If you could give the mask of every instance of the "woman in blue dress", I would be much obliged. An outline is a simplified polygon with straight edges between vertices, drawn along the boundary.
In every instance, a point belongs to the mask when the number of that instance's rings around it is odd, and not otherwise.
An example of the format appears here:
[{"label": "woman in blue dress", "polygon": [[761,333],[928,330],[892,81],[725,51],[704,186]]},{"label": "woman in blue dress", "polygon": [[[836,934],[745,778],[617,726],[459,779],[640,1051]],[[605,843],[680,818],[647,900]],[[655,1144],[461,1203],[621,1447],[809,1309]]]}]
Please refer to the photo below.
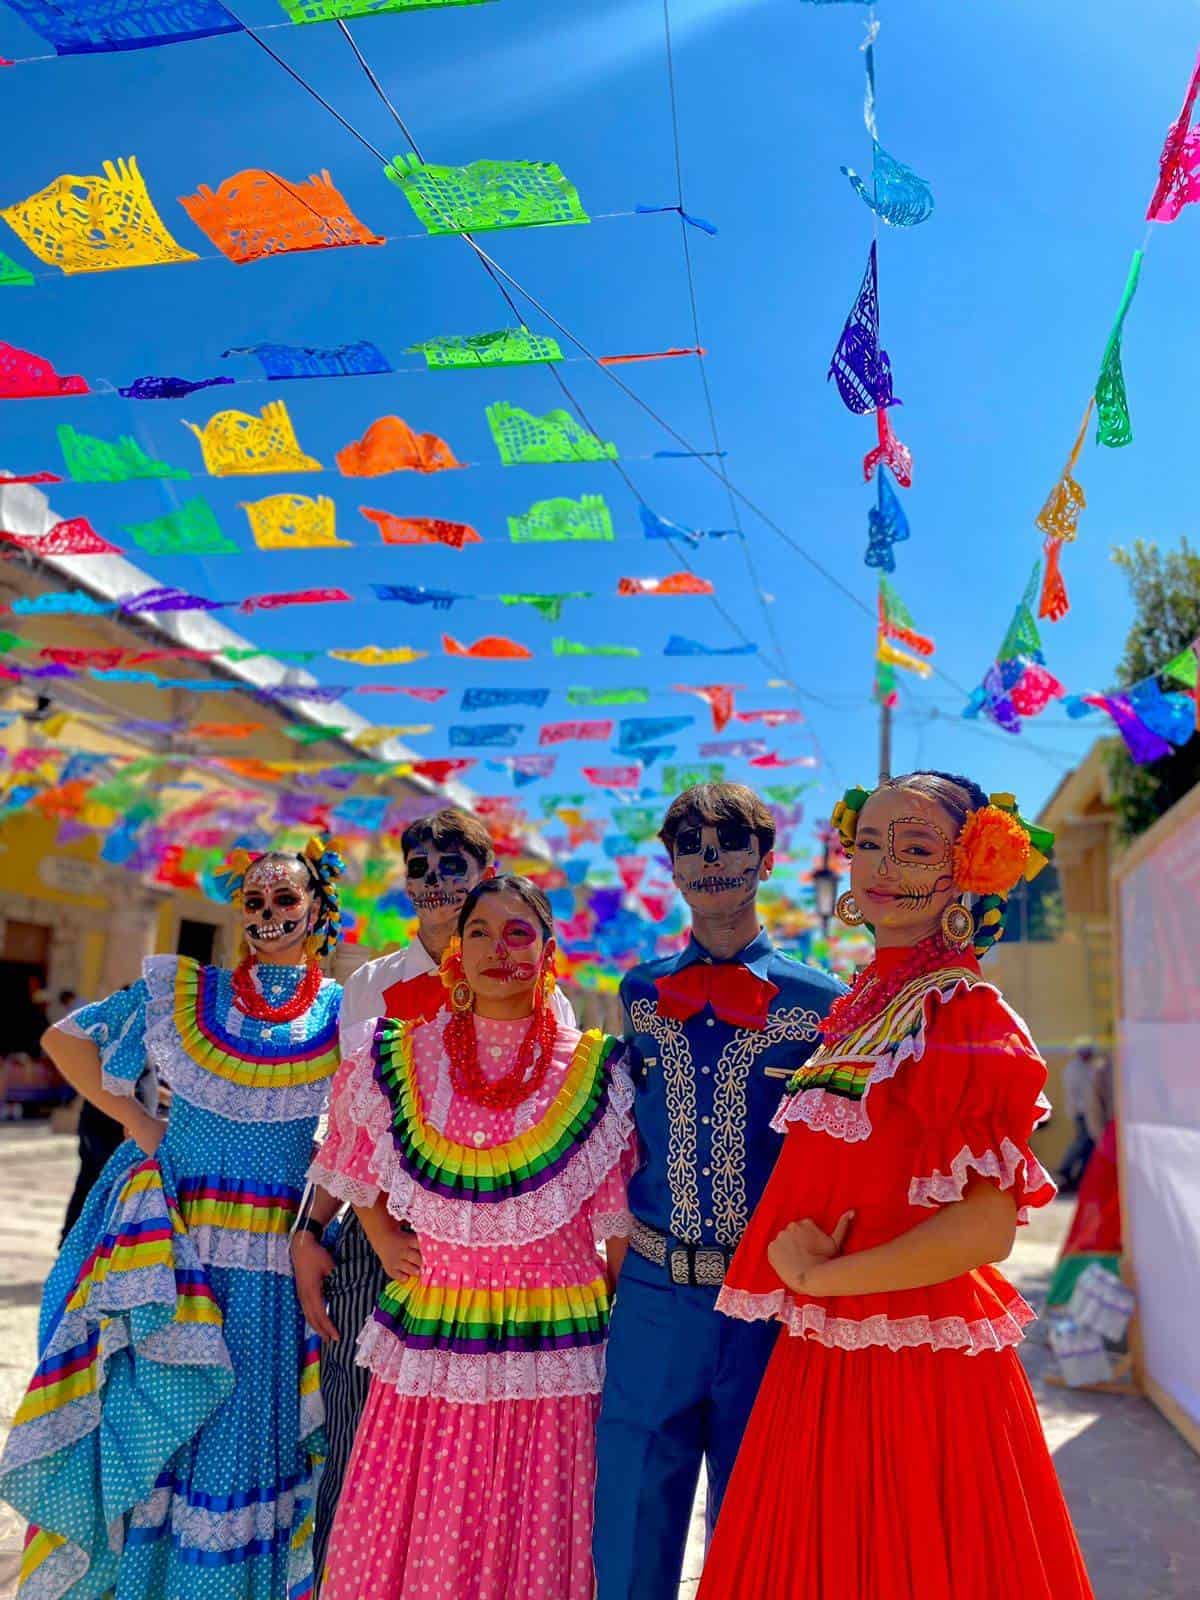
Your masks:
[{"label": "woman in blue dress", "polygon": [[[306,1335],[291,1276],[288,1234],[296,1217],[316,1124],[338,1061],[339,986],[323,977],[317,959],[337,938],[339,856],[314,839],[300,855],[238,856],[229,883],[243,922],[245,954],[235,971],[202,966],[179,956],[149,957],[139,983],[70,1015],[48,1032],[44,1045],[64,1075],[86,1098],[123,1123],[129,1137],[106,1166],[48,1281],[43,1302],[38,1365],[0,1463],[0,1493],[29,1520],[32,1530],[22,1569],[20,1600],[295,1600],[311,1592],[308,1503],[320,1424],[316,1340]],[[132,1095],[148,1061],[172,1092],[169,1120],[155,1118]]]}]

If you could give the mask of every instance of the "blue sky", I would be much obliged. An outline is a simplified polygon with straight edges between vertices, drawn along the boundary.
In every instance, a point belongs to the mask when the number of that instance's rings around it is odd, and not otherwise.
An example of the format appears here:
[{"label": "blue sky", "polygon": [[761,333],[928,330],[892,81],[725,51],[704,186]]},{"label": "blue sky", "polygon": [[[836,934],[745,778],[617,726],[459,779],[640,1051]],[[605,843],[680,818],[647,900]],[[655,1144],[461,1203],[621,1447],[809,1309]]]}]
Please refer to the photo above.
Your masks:
[{"label": "blue sky", "polygon": [[[987,668],[1041,545],[1033,520],[1066,457],[1093,381],[1155,177],[1163,133],[1178,109],[1195,53],[1200,9],[1171,0],[1145,0],[1135,15],[1107,0],[880,1],[876,57],[881,141],[932,183],[938,208],[925,226],[880,235],[882,330],[903,404],[892,419],[917,460],[895,583],[951,680],[969,690]],[[656,697],[634,714],[697,714],[681,758],[712,735],[701,703],[669,692],[675,682],[739,681],[743,706],[792,704],[766,661],[664,660],[669,632],[730,644],[736,637],[705,599],[616,599],[618,577],[662,575],[677,567],[665,545],[640,541],[635,501],[609,466],[500,469],[483,412],[497,398],[543,413],[562,400],[544,368],[236,387],[156,406],[110,398],[6,404],[0,422],[0,460],[13,471],[58,466],[57,422],[109,437],[133,431],[149,451],[198,469],[199,451],[179,421],[286,398],[303,447],[332,467],[334,452],[389,411],[441,435],[481,469],[428,477],[197,480],[244,553],[236,557],[147,561],[157,578],[218,598],[336,582],[363,599],[357,604],[230,621],[267,647],[413,644],[433,652],[414,667],[371,671],[319,662],[326,681],[448,685],[420,753],[441,756],[463,686],[650,686]],[[837,169],[870,166],[861,112],[863,7],[778,0],[672,0],[686,204],[721,230],[690,236],[709,371],[731,478],[869,607],[875,578],[862,562],[872,492],[860,478],[874,423],[845,412],[824,372],[864,269],[873,219]],[[596,0],[584,9],[538,0],[503,0],[355,23],[358,42],[432,162],[523,157],[558,161],[595,217],[675,199],[660,0]],[[254,363],[220,361],[222,350],[263,340],[319,345],[371,338],[399,365],[409,344],[435,334],[501,328],[512,318],[461,242],[410,236],[385,247],[79,276],[3,293],[0,337],[51,358],[59,369],[124,384],[143,372],[254,375]],[[182,244],[213,254],[174,198],[254,165],[296,180],[327,167],[359,217],[383,235],[417,235],[416,219],[370,155],[243,35],[159,49],[25,64],[4,73],[8,127],[0,204],[23,198],[61,172],[96,173],[104,160],[135,153],[165,222]],[[1191,530],[1196,216],[1156,230],[1124,340],[1135,443],[1121,452],[1088,446],[1078,473],[1090,503],[1063,565],[1074,610],[1043,634],[1048,663],[1073,693],[1109,685],[1130,614],[1110,547],[1139,535],[1171,542]],[[480,241],[596,353],[648,350],[693,342],[678,226],[674,217],[618,215],[589,226],[483,235]],[[771,739],[783,754],[822,753],[820,806],[876,770],[871,621],[748,512],[743,522],[808,724]],[[904,686],[894,763],[961,769],[1035,808],[1100,729],[1051,709],[1016,738],[959,719],[963,696],[938,678]],[[265,37],[383,152],[403,141],[334,27],[276,28]],[[290,488],[336,498],[340,532],[362,548],[303,555],[254,553],[239,501]],[[542,497],[605,493],[622,542],[611,546],[510,547],[504,519]],[[724,490],[696,461],[627,461],[639,491],[658,512],[691,526],[728,527]],[[417,583],[468,592],[591,589],[558,624],[481,599],[442,613],[373,601],[370,581]],[[600,432],[635,459],[673,443],[593,367],[560,368]],[[148,483],[58,488],[53,504],[128,545],[119,528],[171,508],[177,490]],[[706,446],[708,425],[695,362],[622,368],[622,377],[689,439]],[[466,551],[379,548],[357,505],[471,521],[487,542]],[[726,540],[691,557],[738,624],[772,654],[742,549]],[[436,644],[444,625],[460,639],[507,631],[535,649],[534,662],[499,667],[443,659]],[[555,661],[549,641],[556,634],[643,647],[639,661]],[[603,745],[565,745],[553,789],[572,789],[580,764],[617,760]],[[0,55],[41,54],[38,39],[7,10],[0,15]],[[382,697],[349,702],[382,722],[425,720],[423,706]],[[576,716],[558,693],[543,712],[518,712],[532,753],[539,722]],[[248,0],[238,14],[257,26],[281,19],[268,0]],[[478,789],[504,793],[508,779],[477,769]],[[11,235],[0,247],[30,260]]]}]

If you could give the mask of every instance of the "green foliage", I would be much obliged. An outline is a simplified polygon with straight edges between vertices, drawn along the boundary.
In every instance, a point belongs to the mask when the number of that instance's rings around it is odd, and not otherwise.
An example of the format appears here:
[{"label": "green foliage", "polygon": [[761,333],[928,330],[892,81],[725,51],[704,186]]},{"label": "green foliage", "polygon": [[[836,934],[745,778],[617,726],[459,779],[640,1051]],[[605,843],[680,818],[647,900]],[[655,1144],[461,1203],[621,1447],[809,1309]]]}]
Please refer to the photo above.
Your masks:
[{"label": "green foliage", "polygon": [[1031,883],[1021,882],[1009,898],[1006,914],[1004,940],[1005,944],[1027,942],[1038,943],[1055,941],[1065,928],[1065,909],[1057,871],[1052,864],[1043,870]]},{"label": "green foliage", "polygon": [[[1113,550],[1112,558],[1127,577],[1136,612],[1119,669],[1119,687],[1127,687],[1144,679],[1200,637],[1200,554],[1185,537],[1176,550],[1163,552],[1154,542],[1138,539],[1130,546]],[[1200,781],[1200,737],[1195,737],[1164,759],[1141,767],[1133,763],[1122,743],[1110,755],[1110,773],[1122,834],[1131,839],[1144,831]]]}]

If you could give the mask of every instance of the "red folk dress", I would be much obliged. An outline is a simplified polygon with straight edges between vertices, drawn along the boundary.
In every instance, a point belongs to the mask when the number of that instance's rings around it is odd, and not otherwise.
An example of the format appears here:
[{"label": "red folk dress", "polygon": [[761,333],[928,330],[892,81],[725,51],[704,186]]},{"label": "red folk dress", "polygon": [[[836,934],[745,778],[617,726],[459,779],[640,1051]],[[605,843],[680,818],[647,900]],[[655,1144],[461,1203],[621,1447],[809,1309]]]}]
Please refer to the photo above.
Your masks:
[{"label": "red folk dress", "polygon": [[[767,1260],[767,1246],[788,1223],[809,1216],[828,1232],[848,1208],[855,1212],[845,1254],[888,1243],[962,1196],[977,1175],[1014,1194],[1021,1219],[1053,1197],[1054,1186],[1028,1145],[1045,1108],[1045,1067],[1025,1027],[966,954],[903,987],[884,1012],[840,1043],[823,1046],[793,1080],[774,1124],[787,1135],[777,1166],[728,1272],[718,1307],[744,1319],[777,1318],[784,1325],[741,1447],[702,1578],[698,1600],[1015,1600],[1094,1600],[1016,1345],[1034,1312],[996,1268],[986,1266],[930,1288],[824,1299],[786,1291]],[[885,979],[911,952],[883,950],[876,971]]]}]

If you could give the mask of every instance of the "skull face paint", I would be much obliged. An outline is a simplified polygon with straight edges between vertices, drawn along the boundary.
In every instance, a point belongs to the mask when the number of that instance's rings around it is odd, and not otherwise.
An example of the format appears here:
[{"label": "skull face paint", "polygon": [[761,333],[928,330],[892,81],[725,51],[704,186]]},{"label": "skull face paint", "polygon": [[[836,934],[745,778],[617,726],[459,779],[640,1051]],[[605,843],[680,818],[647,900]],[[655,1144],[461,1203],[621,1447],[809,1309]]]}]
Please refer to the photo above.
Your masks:
[{"label": "skull face paint", "polygon": [[851,887],[860,907],[886,943],[916,942],[933,931],[943,910],[957,895],[953,879],[954,820],[934,801],[918,793],[899,790],[883,790],[870,797],[860,814],[851,864]]},{"label": "skull face paint", "polygon": [[420,919],[432,918],[441,921],[454,919],[470,891],[483,875],[483,866],[459,844],[450,844],[443,850],[430,841],[418,845],[406,859],[407,891]]},{"label": "skull face paint", "polygon": [[554,945],[536,919],[530,916],[528,907],[518,896],[499,893],[482,897],[474,908],[462,932],[462,962],[465,975],[474,994],[492,998],[506,998],[532,991],[544,967],[551,958]]},{"label": "skull face paint", "polygon": [[733,913],[755,899],[759,884],[770,874],[772,855],[763,856],[757,835],[749,825],[735,820],[709,824],[689,819],[676,832],[673,847],[673,879],[692,911],[707,915]]},{"label": "skull face paint", "polygon": [[270,857],[255,863],[247,870],[243,886],[241,908],[244,935],[251,952],[256,958],[278,964],[293,964],[302,961],[304,941],[316,925],[319,909],[307,870],[300,861]]}]

